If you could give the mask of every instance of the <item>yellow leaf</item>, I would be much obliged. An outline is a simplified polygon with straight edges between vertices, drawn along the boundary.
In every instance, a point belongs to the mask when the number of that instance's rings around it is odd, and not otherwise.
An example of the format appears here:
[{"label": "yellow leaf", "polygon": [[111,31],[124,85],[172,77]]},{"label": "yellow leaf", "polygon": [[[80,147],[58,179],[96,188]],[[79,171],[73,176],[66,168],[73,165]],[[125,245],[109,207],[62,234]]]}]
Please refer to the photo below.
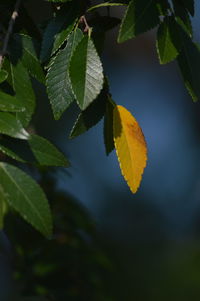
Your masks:
[{"label": "yellow leaf", "polygon": [[140,127],[136,120],[129,111],[122,106],[115,106],[113,113],[113,126],[114,142],[121,171],[131,191],[134,193],[136,192],[140,184],[142,177],[143,172],[146,165],[147,157],[147,147],[144,136]]}]

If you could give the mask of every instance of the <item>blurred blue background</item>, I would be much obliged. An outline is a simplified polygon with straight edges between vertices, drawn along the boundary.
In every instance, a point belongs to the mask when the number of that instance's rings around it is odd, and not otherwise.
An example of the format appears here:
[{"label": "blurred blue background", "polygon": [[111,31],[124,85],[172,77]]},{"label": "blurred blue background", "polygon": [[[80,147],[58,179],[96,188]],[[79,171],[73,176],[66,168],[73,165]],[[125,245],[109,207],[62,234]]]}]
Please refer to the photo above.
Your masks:
[{"label": "blurred blue background", "polygon": [[[110,81],[111,91],[113,98],[117,104],[124,105],[136,118],[142,127],[148,146],[148,162],[139,191],[135,196],[131,194],[120,172],[115,152],[107,157],[105,153],[103,139],[103,126],[102,122],[85,134],[71,141],[67,141],[67,130],[71,121],[71,112],[66,113],[62,121],[62,128],[66,120],[70,119],[66,127],[66,131],[58,138],[58,142],[69,156],[72,164],[68,174],[60,173],[57,184],[59,189],[66,190],[79,199],[90,211],[101,234],[103,242],[116,262],[117,270],[111,282],[116,293],[116,300],[163,300],[198,300],[200,295],[200,169],[199,103],[194,105],[186,90],[175,62],[164,66],[159,65],[155,47],[155,32],[141,36],[134,40],[120,45],[115,44],[116,32],[111,32],[107,39],[104,61],[105,69]],[[195,41],[199,40],[200,12],[200,4],[196,1],[196,15],[193,21]]]}]

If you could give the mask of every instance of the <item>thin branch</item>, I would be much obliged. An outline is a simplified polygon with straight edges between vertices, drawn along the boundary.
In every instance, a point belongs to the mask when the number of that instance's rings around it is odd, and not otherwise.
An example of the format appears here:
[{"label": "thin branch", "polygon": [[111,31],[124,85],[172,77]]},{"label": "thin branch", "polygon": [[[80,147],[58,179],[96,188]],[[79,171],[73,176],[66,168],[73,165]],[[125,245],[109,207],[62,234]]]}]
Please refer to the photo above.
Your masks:
[{"label": "thin branch", "polygon": [[84,32],[89,32],[90,28],[90,26],[88,24],[86,19],[84,15],[82,17],[81,15],[80,22],[81,23],[83,23],[85,25]]},{"label": "thin branch", "polygon": [[8,44],[11,33],[12,35],[13,28],[15,21],[18,16],[18,12],[21,2],[21,0],[17,0],[17,2],[16,2],[14,10],[11,16],[11,18],[9,22],[8,30],[7,31],[3,42],[3,46],[1,51],[0,54],[0,69],[3,62],[3,59],[7,51]]}]

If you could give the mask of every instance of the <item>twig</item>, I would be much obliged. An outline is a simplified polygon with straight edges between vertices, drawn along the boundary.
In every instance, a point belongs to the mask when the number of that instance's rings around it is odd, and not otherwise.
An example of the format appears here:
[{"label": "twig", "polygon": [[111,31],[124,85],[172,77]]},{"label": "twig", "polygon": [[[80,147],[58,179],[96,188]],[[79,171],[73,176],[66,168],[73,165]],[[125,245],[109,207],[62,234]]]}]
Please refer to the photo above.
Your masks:
[{"label": "twig", "polygon": [[3,42],[3,46],[1,51],[0,54],[0,68],[1,68],[3,61],[4,55],[6,54],[9,40],[11,33],[12,33],[14,24],[16,19],[18,15],[18,11],[21,3],[21,0],[17,0],[17,2],[16,2],[14,10],[11,16],[11,18],[9,22],[8,30],[7,31]]},{"label": "twig", "polygon": [[81,23],[83,23],[85,25],[84,32],[88,32],[90,30],[90,26],[88,24],[86,19],[84,15],[82,17],[81,15],[80,22]]}]

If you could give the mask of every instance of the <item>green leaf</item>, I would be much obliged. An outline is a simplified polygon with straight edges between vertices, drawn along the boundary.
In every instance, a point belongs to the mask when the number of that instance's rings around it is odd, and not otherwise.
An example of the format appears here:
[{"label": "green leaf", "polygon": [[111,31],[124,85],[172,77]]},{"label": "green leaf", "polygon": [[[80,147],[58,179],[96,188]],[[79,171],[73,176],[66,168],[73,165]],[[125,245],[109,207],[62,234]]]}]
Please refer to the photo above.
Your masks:
[{"label": "green leaf", "polygon": [[107,2],[103,2],[105,3],[101,3],[97,5],[91,7],[86,11],[89,12],[95,9],[103,7],[118,6],[122,6],[126,4],[122,3],[119,3]]},{"label": "green leaf", "polygon": [[113,130],[113,111],[116,105],[113,100],[109,98],[109,99],[106,104],[106,113],[104,119],[104,142],[107,156],[108,154],[109,156],[110,151],[111,153],[115,147],[114,145]]},{"label": "green leaf", "polygon": [[45,79],[44,73],[37,56],[38,54],[39,46],[35,40],[29,36],[28,35],[20,34],[15,34],[11,45],[11,50],[14,54],[15,55],[17,60],[19,60],[20,59],[23,65],[33,77],[35,77],[39,82],[44,83]]},{"label": "green leaf", "polygon": [[52,233],[52,221],[49,207],[48,202],[44,193],[38,184],[28,175],[18,168],[6,163],[0,162],[0,187],[3,194],[4,198],[10,207],[14,208],[22,217],[45,236],[50,237]]},{"label": "green leaf", "polygon": [[23,139],[27,140],[29,136],[28,132],[24,129],[21,123],[16,117],[16,116],[10,113],[4,112],[0,112],[0,133],[3,134],[16,138]]},{"label": "green leaf", "polygon": [[47,74],[47,78],[46,82],[48,95],[50,100],[54,116],[55,119],[59,119],[63,113],[74,100],[74,96],[73,94],[69,77],[69,63],[74,49],[83,37],[82,31],[78,29],[70,35],[68,42],[64,50],[59,51],[57,55],[53,60],[51,64]]},{"label": "green leaf", "polygon": [[70,134],[70,138],[74,138],[82,134],[87,131],[92,127],[94,126],[101,120],[105,113],[106,104],[108,96],[108,92],[106,88],[105,90],[102,90],[100,94],[95,101],[86,108],[86,110],[82,111],[79,115],[74,125]]},{"label": "green leaf", "polygon": [[132,0],[129,4],[124,16],[121,24],[118,38],[118,42],[121,43],[127,40],[137,36],[137,35],[145,32],[153,28],[159,24],[159,13],[156,4],[155,0]]},{"label": "green leaf", "polygon": [[156,4],[159,11],[159,15],[163,16],[167,16],[168,15],[168,11],[170,8],[169,2],[166,0],[156,0],[157,2]]},{"label": "green leaf", "polygon": [[62,153],[51,143],[46,139],[37,135],[30,135],[28,141],[30,147],[35,157],[39,163],[40,165],[55,166],[69,166],[69,162],[68,161]]},{"label": "green leaf", "polygon": [[13,87],[16,93],[16,96],[22,104],[25,109],[25,111],[16,114],[18,118],[22,123],[25,128],[29,123],[34,112],[35,108],[35,95],[32,86],[31,80],[28,74],[28,73],[27,69],[23,66],[23,63],[19,60],[16,65],[12,63],[11,66],[11,73],[12,77]]},{"label": "green leaf", "polygon": [[85,110],[89,105],[99,94],[102,88],[103,84],[103,70],[101,62],[94,45],[91,39],[87,36],[85,36],[78,45],[75,50],[71,59],[69,73],[73,91],[75,95],[78,104],[81,109]]},{"label": "green leaf", "polygon": [[20,101],[15,97],[0,91],[0,111],[15,112],[21,112],[25,110],[25,109]]},{"label": "green leaf", "polygon": [[198,47],[193,43],[187,34],[183,34],[182,39],[183,46],[180,54],[177,59],[186,87],[188,90],[194,102],[200,99],[200,51]]},{"label": "green leaf", "polygon": [[190,36],[191,38],[193,34],[193,30],[191,22],[190,17],[186,8],[176,1],[173,2],[173,3],[175,14],[176,20],[178,24],[182,26],[183,29],[187,32]]},{"label": "green leaf", "polygon": [[7,78],[8,76],[8,72],[5,70],[1,69],[0,72],[0,83],[4,82]]},{"label": "green leaf", "polygon": [[63,43],[67,38],[71,31],[72,31],[76,21],[78,12],[77,9],[79,8],[75,0],[72,4],[71,2],[67,8],[68,9],[61,10],[55,17],[51,19],[46,28],[44,32],[43,37],[40,56],[40,60],[43,62],[47,61],[50,57],[52,55],[61,47]]},{"label": "green leaf", "polygon": [[182,2],[186,9],[189,11],[192,16],[194,16],[194,0],[182,0]]},{"label": "green leaf", "polygon": [[[157,39],[156,43],[159,60],[161,64],[165,64],[175,59],[179,53],[179,52],[175,44],[174,43],[170,26],[170,23],[172,26],[173,22],[171,19],[171,17],[166,17],[162,23],[160,25],[158,29],[157,35]],[[172,31],[176,29],[175,28],[173,29],[172,27]]]},{"label": "green leaf", "polygon": [[19,156],[11,150],[3,145],[0,144],[0,152],[1,152],[7,156],[8,156],[13,159],[20,162],[25,163],[25,160],[24,160]]},{"label": "green leaf", "polygon": [[69,35],[72,31],[77,21],[78,9],[79,8],[78,6],[74,4],[74,6],[72,6],[72,8],[69,14],[67,21],[69,23],[65,24],[65,28],[60,32],[57,34],[56,34],[51,55],[53,55],[63,44],[68,38]]}]

